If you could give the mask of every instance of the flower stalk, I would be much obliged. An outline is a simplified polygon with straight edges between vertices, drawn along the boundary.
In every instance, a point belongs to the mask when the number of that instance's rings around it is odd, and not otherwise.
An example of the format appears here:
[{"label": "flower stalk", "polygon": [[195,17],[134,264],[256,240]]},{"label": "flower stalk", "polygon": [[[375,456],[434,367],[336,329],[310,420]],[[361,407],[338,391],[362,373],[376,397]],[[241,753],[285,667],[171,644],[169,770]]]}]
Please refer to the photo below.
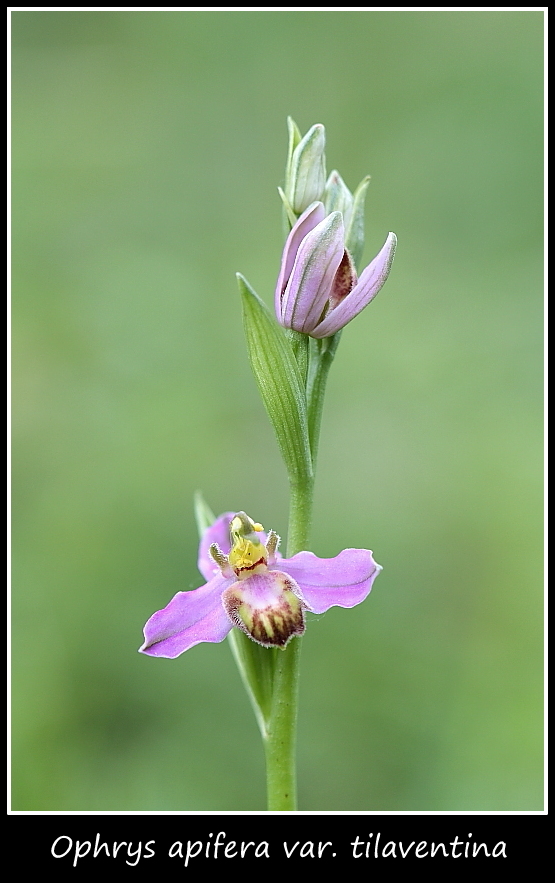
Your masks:
[{"label": "flower stalk", "polygon": [[[274,697],[271,726],[266,743],[268,810],[295,810],[297,806],[296,779],[296,731],[298,711],[298,698],[301,639],[297,637],[283,652],[278,654],[274,678]],[[290,505],[287,550],[288,557],[310,547],[314,483],[313,479],[300,485],[292,485],[290,489]]]},{"label": "flower stalk", "polygon": [[352,194],[335,170],[326,181],[324,126],[314,125],[304,137],[289,117],[289,143],[284,190],[279,189],[284,207],[286,238],[275,294],[275,319],[242,274],[237,274],[250,363],[289,476],[290,503],[286,558],[279,553],[279,537],[241,511],[215,516],[198,493],[194,503],[200,542],[198,566],[207,583],[193,591],[178,592],[165,608],[154,613],[145,625],[142,654],[174,658],[202,641],[216,643],[228,638],[259,726],[266,755],[268,810],[293,811],[297,809],[295,752],[301,637],[305,630],[305,611],[322,614],[332,606],[352,607],[366,599],[381,568],[367,549],[345,549],[334,558],[319,559],[310,550],[314,479],[326,383],[343,328],[373,299],[388,278],[397,240],[391,232],[380,252],[358,277],[356,268],[364,245],[364,203],[369,177]]}]

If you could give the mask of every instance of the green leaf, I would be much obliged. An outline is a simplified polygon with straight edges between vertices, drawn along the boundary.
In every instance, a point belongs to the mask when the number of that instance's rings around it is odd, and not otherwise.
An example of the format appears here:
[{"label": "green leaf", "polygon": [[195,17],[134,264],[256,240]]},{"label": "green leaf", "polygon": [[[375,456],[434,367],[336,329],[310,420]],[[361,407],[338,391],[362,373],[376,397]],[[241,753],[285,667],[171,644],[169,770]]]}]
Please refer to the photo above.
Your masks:
[{"label": "green leaf", "polygon": [[206,502],[201,491],[197,491],[194,496],[194,509],[199,538],[201,538],[208,527],[209,527],[215,522],[216,518],[214,514]]},{"label": "green leaf", "polygon": [[278,187],[278,192],[283,204],[284,231],[286,238],[296,222],[297,220],[297,216],[294,212],[284,192],[281,187]]},{"label": "green leaf", "polygon": [[250,699],[263,739],[267,738],[269,725],[271,718],[276,654],[283,651],[272,648],[263,647],[253,641],[237,628],[233,628],[227,636],[245,688]]},{"label": "green leaf", "polygon": [[274,428],[280,449],[291,481],[297,484],[312,479],[312,466],[308,432],[306,397],[303,383],[293,351],[284,331],[277,323],[265,305],[241,274],[237,274],[239,288],[243,304],[243,316],[250,361],[267,413]]}]

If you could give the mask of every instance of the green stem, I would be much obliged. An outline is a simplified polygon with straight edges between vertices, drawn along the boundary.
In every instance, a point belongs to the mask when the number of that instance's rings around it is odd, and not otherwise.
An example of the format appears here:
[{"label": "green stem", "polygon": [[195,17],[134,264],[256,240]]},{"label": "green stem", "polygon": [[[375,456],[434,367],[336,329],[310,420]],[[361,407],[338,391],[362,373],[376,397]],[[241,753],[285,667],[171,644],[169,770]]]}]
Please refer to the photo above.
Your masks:
[{"label": "green stem", "polygon": [[[295,811],[297,807],[296,786],[296,733],[301,642],[299,637],[292,638],[285,649],[266,649],[256,645],[243,635],[233,635],[231,639],[233,651],[253,705],[264,741],[266,759],[268,811]],[[289,337],[306,394],[309,442],[313,465],[316,459],[326,380],[339,341],[340,333],[321,341],[309,340],[308,336],[291,331]],[[314,470],[298,469],[293,476],[290,471],[290,505],[286,555],[290,557],[310,547],[314,481]]]},{"label": "green stem", "polygon": [[307,478],[302,482],[290,484],[290,501],[288,535],[286,553],[288,558],[302,551],[309,549],[312,520],[314,477]]},{"label": "green stem", "polygon": [[[296,793],[296,761],[295,756],[299,671],[301,639],[295,636],[284,650],[275,650],[275,665],[271,714],[267,726],[265,743],[267,776],[268,810],[281,811],[293,811],[297,808]],[[298,485],[291,484],[291,496],[287,556],[290,557],[300,551],[308,549],[312,510],[313,492],[313,478]]]},{"label": "green stem", "polygon": [[[296,767],[295,752],[301,639],[295,636],[284,650],[275,650],[275,661],[271,711],[266,723],[266,736],[265,740],[268,802],[268,809],[275,811],[293,811],[297,808],[296,795]],[[339,342],[340,332],[330,338],[320,341],[313,341],[300,335],[292,339],[296,356],[307,391],[308,421],[309,439],[313,465],[315,465],[327,377]],[[310,548],[314,479],[313,475],[300,482],[291,481],[287,557]]]},{"label": "green stem", "polygon": [[329,371],[341,336],[340,331],[331,337],[320,340],[311,341],[312,347],[310,357],[310,369],[308,374],[307,391],[307,410],[309,438],[314,471],[316,463],[325,391]]},{"label": "green stem", "polygon": [[296,782],[296,733],[299,669],[301,639],[297,637],[291,640],[285,650],[276,650],[268,651],[276,654],[272,711],[265,742],[268,804],[268,811],[294,811],[297,807]]}]

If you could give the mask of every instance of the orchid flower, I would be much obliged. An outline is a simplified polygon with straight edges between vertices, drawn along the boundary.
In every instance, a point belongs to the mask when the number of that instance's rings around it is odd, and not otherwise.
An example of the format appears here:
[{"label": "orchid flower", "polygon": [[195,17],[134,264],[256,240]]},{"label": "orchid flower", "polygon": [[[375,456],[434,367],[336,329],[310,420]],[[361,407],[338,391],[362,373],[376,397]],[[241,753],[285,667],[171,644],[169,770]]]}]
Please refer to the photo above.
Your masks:
[{"label": "orchid flower", "polygon": [[389,275],[397,241],[394,232],[389,234],[380,252],[362,272],[358,279],[352,258],[345,245],[345,232],[342,212],[334,211],[327,215],[323,202],[314,202],[305,210],[291,230],[284,247],[275,295],[276,318],[283,326],[319,339],[333,335],[360,313],[382,288]]},{"label": "orchid flower", "polygon": [[244,512],[223,514],[205,531],[200,543],[198,566],[207,583],[196,590],[177,593],[167,606],[151,616],[144,628],[145,640],[139,651],[152,656],[174,658],[200,642],[221,642],[235,625],[262,647],[285,647],[293,636],[303,634],[305,629],[305,610],[322,613],[334,606],[349,608],[361,603],[371,591],[373,581],[382,568],[375,562],[370,551],[362,549],[345,549],[332,559],[322,559],[308,551],[302,551],[286,560],[278,552],[279,538],[273,530],[265,534],[261,525],[252,521]]}]

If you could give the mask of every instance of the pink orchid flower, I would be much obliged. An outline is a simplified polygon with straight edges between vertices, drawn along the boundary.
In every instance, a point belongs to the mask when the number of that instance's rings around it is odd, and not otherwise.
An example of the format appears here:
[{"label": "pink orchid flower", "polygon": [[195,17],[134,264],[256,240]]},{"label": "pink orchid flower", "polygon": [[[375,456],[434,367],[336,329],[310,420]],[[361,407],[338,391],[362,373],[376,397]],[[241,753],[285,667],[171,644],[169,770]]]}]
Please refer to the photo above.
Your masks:
[{"label": "pink orchid flower", "polygon": [[284,648],[293,636],[303,634],[305,629],[305,610],[322,613],[334,606],[349,608],[361,603],[370,593],[374,579],[382,569],[374,560],[371,551],[360,549],[345,549],[332,559],[322,559],[308,551],[302,551],[287,560],[278,553],[279,537],[272,531],[265,535],[261,525],[254,522],[243,512],[222,514],[205,532],[200,543],[198,566],[207,583],[196,590],[177,593],[167,606],[151,616],[144,628],[145,640],[139,651],[152,656],[174,658],[200,642],[221,642],[235,625],[261,646]]}]

